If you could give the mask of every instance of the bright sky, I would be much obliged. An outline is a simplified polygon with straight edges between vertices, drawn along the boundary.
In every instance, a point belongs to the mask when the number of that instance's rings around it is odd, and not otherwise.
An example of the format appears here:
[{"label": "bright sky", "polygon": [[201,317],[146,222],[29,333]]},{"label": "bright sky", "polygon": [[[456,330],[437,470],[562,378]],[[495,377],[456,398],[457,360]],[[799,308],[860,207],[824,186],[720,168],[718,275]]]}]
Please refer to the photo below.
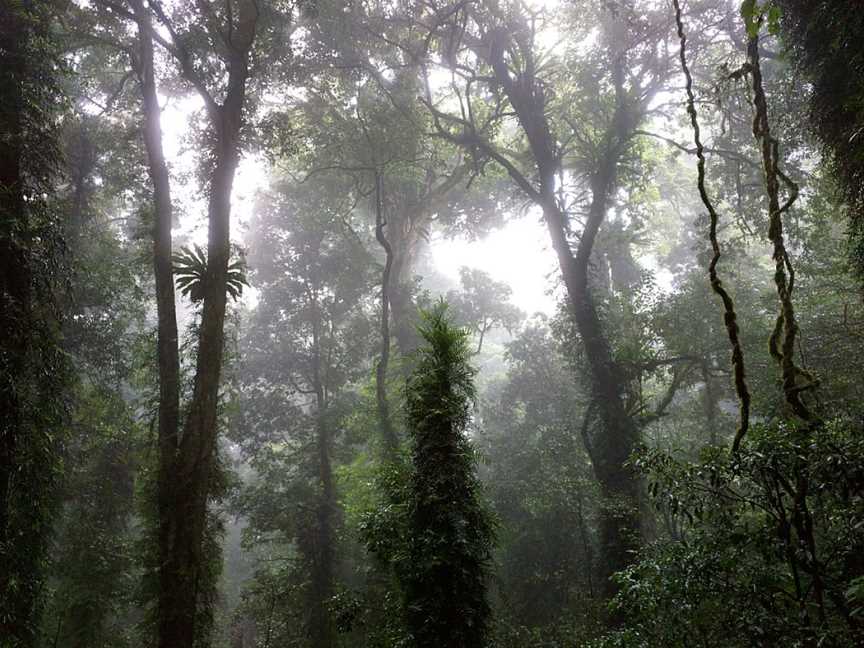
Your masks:
[{"label": "bright sky", "polygon": [[[548,235],[537,214],[530,212],[508,222],[506,226],[481,240],[449,239],[433,236],[430,247],[432,258],[437,270],[458,283],[460,266],[482,269],[497,280],[509,284],[513,291],[512,302],[530,315],[538,311],[552,315],[556,307],[556,298],[550,293],[558,274],[554,253],[548,243]],[[206,244],[206,204],[194,179],[181,180],[182,176],[194,170],[198,153],[185,140],[192,119],[205,117],[199,111],[203,105],[200,98],[193,94],[178,100],[163,101],[162,123],[165,152],[174,173],[173,194],[181,210],[179,227],[175,232],[176,242]],[[232,240],[242,243],[243,230],[252,213],[256,192],[264,187],[267,180],[267,165],[261,158],[243,157],[237,172],[232,200]],[[557,31],[546,25],[547,32],[540,38],[547,47],[554,47],[559,39]],[[531,0],[534,8],[555,9],[558,4],[558,0]]]},{"label": "bright sky", "polygon": [[[483,270],[499,281],[509,284],[513,291],[512,302],[530,315],[538,311],[551,315],[555,310],[556,299],[548,292],[554,284],[557,266],[554,255],[548,244],[548,236],[537,215],[529,213],[511,221],[504,227],[479,240],[433,238],[430,249],[435,266],[440,272],[458,283],[460,267],[467,266]],[[182,183],[178,177],[195,169],[197,151],[190,150],[184,141],[191,120],[199,116],[200,100],[194,95],[179,101],[163,102],[162,124],[165,152],[175,176],[172,186],[174,197],[182,209],[179,226],[175,231],[175,240],[181,244],[190,241],[206,245],[206,205],[193,178]],[[263,159],[244,156],[237,172],[232,200],[232,240],[242,243],[243,226],[250,220],[256,192],[264,187],[267,180],[267,166]]]},{"label": "bright sky", "polygon": [[[203,105],[198,95],[190,95],[180,100],[166,101],[162,98],[164,108],[162,115],[163,142],[165,153],[174,174],[172,185],[173,198],[185,212],[180,219],[179,227],[175,232],[175,238],[182,239],[187,236],[194,242],[204,246],[206,242],[206,204],[194,178],[183,179],[183,175],[194,171],[199,151],[191,149],[185,139],[189,130],[191,120],[207,118],[199,112]],[[250,220],[256,192],[265,186],[267,178],[267,165],[260,157],[246,155],[242,158],[236,173],[232,198],[232,240],[241,244],[243,226]]]},{"label": "bright sky", "polygon": [[513,291],[512,302],[530,315],[538,311],[551,315],[555,312],[556,300],[549,292],[557,276],[557,264],[554,253],[549,244],[547,232],[535,215],[528,214],[511,221],[503,228],[492,233],[484,239],[473,241],[462,239],[451,240],[439,236],[432,239],[430,249],[436,268],[442,273],[458,282],[460,267],[466,266],[480,269],[488,273],[496,280],[509,284]]}]

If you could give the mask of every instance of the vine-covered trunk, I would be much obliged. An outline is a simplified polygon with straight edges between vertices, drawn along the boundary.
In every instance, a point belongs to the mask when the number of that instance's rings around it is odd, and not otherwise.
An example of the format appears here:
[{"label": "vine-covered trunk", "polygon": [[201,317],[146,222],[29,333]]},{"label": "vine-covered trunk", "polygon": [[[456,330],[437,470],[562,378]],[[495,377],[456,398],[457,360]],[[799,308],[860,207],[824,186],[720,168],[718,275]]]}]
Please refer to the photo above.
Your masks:
[{"label": "vine-covered trunk", "polygon": [[392,334],[400,353],[404,355],[412,352],[420,345],[420,339],[416,330],[418,319],[417,307],[413,299],[413,279],[417,253],[422,238],[413,220],[404,214],[393,219],[388,228],[387,236],[392,249],[392,264],[389,276],[389,297],[392,319]]},{"label": "vine-covered trunk", "polygon": [[617,591],[610,577],[630,564],[634,550],[640,545],[641,523],[638,503],[639,491],[639,477],[626,464],[638,441],[638,427],[625,408],[623,398],[626,386],[626,378],[614,358],[597,312],[588,282],[588,264],[594,240],[605,215],[606,198],[611,179],[600,178],[593,190],[593,203],[575,256],[571,253],[564,229],[564,216],[551,201],[544,212],[565,282],[571,313],[579,333],[588,367],[588,376],[591,393],[601,425],[601,431],[591,436],[591,447],[587,448],[601,492],[600,531],[601,558],[600,562],[604,596],[611,597]]},{"label": "vine-covered trunk", "polygon": [[387,376],[389,365],[391,340],[390,323],[391,298],[390,294],[393,259],[393,249],[386,236],[383,203],[383,180],[380,171],[376,169],[375,175],[376,231],[375,229],[376,240],[385,252],[385,260],[381,282],[381,309],[380,322],[381,352],[376,367],[376,404],[381,434],[386,453],[390,455],[398,445],[398,439],[392,422],[387,391]]},{"label": "vine-covered trunk", "polygon": [[21,161],[22,149],[21,130],[23,103],[21,87],[27,69],[23,43],[28,36],[17,10],[5,3],[0,9],[0,49],[4,54],[0,74],[3,107],[0,111],[0,332],[0,468],[0,625],[0,636],[21,637],[17,624],[26,621],[32,604],[27,588],[13,588],[14,580],[19,577],[17,556],[26,550],[15,531],[15,510],[19,505],[14,479],[19,458],[19,446],[23,440],[25,413],[20,390],[15,383],[26,376],[26,362],[32,346],[29,336],[31,312],[31,270],[25,235],[29,228],[23,193]]},{"label": "vine-covered trunk", "polygon": [[219,109],[217,160],[210,187],[208,250],[194,387],[172,475],[165,478],[173,480],[172,506],[166,511],[173,536],[168,561],[161,566],[165,574],[161,587],[173,587],[173,592],[163,592],[164,598],[173,598],[175,606],[162,621],[161,648],[191,647],[194,641],[201,580],[205,566],[204,543],[209,491],[212,480],[217,442],[218,401],[224,346],[224,325],[227,302],[227,269],[230,251],[230,198],[239,155],[237,145],[242,103],[230,109],[227,105]]},{"label": "vine-covered trunk", "polygon": [[641,520],[638,503],[639,478],[626,464],[639,439],[638,427],[626,409],[624,400],[628,380],[614,357],[595,306],[589,282],[589,267],[597,235],[606,216],[609,199],[615,189],[616,169],[637,120],[634,107],[628,104],[624,84],[623,63],[619,58],[614,67],[615,111],[604,137],[604,149],[590,179],[591,201],[584,227],[574,255],[568,235],[570,229],[569,216],[559,203],[556,184],[561,168],[557,145],[545,115],[543,95],[524,79],[515,80],[510,74],[504,55],[504,34],[491,34],[488,52],[492,68],[515,111],[528,140],[539,176],[539,188],[534,188],[514,170],[507,169],[542,209],[565,285],[569,308],[579,334],[587,363],[589,387],[601,424],[599,433],[585,436],[602,497],[600,526],[601,562],[604,594],[610,598],[617,589],[610,576],[631,564],[634,549],[640,544]]},{"label": "vine-covered trunk", "polygon": [[[13,382],[22,372],[29,344],[26,336],[31,297],[29,258],[20,235],[28,230],[21,177],[21,163],[22,143],[17,134],[21,132],[21,114],[22,108],[21,83],[26,71],[26,61],[21,45],[26,36],[17,12],[9,4],[0,7],[0,49],[5,53],[1,72],[3,109],[0,113],[0,301],[0,364],[2,383],[0,387],[0,548],[4,548],[9,534],[11,480],[22,415],[19,394]],[[6,578],[11,575],[5,569],[0,572],[2,594],[6,593]]]},{"label": "vine-covered trunk", "polygon": [[26,647],[33,645],[42,589],[42,571],[54,509],[54,488],[58,465],[57,429],[64,415],[65,358],[61,351],[59,333],[62,323],[55,294],[60,256],[59,225],[48,210],[58,156],[56,144],[54,107],[59,93],[47,33],[50,23],[49,6],[26,1],[0,3],[0,206],[0,644]]}]

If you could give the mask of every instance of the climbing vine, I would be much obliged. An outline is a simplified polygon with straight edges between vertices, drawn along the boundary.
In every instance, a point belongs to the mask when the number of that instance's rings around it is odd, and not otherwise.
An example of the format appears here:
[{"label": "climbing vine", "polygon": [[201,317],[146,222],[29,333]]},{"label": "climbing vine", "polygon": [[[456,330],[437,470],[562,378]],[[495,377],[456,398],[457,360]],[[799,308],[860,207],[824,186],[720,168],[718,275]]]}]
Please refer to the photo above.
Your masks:
[{"label": "climbing vine", "polygon": [[[769,223],[768,236],[773,245],[772,257],[775,264],[774,281],[780,303],[780,312],[769,340],[769,351],[781,368],[784,397],[794,414],[803,420],[809,422],[814,420],[814,414],[801,398],[802,393],[816,387],[817,383],[810,374],[796,365],[794,358],[794,347],[798,330],[792,298],[795,281],[795,273],[784,242],[783,216],[798,198],[798,187],[779,167],[779,143],[771,134],[760,59],[759,42],[759,32],[766,17],[771,18],[770,13],[756,7],[755,0],[749,0],[741,7],[748,35],[747,56],[752,82],[754,109],[753,134],[761,146],[761,153],[769,211]],[[786,186],[789,194],[784,203],[780,202],[780,181]]]},{"label": "climbing vine", "polygon": [[692,77],[686,58],[686,37],[679,0],[673,0],[677,30],[680,43],[680,62],[686,81],[687,109],[693,132],[697,158],[698,188],[701,200],[707,210],[710,219],[709,236],[713,254],[708,267],[710,283],[713,290],[722,300],[724,308],[724,321],[731,346],[735,388],[739,403],[739,424],[733,443],[733,451],[737,451],[749,427],[750,395],[745,376],[745,365],[734,302],[720,280],[717,268],[721,255],[717,234],[719,215],[707,192],[705,178],[706,161],[695,102]]}]

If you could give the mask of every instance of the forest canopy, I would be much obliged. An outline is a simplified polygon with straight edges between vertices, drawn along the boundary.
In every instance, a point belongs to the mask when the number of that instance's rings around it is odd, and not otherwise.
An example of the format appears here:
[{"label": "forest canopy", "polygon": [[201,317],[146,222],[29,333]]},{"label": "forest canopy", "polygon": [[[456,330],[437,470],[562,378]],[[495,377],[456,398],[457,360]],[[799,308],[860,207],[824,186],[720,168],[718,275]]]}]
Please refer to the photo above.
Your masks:
[{"label": "forest canopy", "polygon": [[864,52],[864,13],[851,0],[0,0],[0,648],[640,648],[864,645]]}]

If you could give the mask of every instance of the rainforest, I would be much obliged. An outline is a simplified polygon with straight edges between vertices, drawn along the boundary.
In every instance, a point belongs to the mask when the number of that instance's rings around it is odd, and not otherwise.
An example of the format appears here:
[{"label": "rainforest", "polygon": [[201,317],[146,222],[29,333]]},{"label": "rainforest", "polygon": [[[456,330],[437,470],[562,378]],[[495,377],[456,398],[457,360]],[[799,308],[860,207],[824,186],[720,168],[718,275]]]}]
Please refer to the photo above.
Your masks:
[{"label": "rainforest", "polygon": [[0,0],[0,648],[838,648],[864,646],[864,8],[852,0]]}]

